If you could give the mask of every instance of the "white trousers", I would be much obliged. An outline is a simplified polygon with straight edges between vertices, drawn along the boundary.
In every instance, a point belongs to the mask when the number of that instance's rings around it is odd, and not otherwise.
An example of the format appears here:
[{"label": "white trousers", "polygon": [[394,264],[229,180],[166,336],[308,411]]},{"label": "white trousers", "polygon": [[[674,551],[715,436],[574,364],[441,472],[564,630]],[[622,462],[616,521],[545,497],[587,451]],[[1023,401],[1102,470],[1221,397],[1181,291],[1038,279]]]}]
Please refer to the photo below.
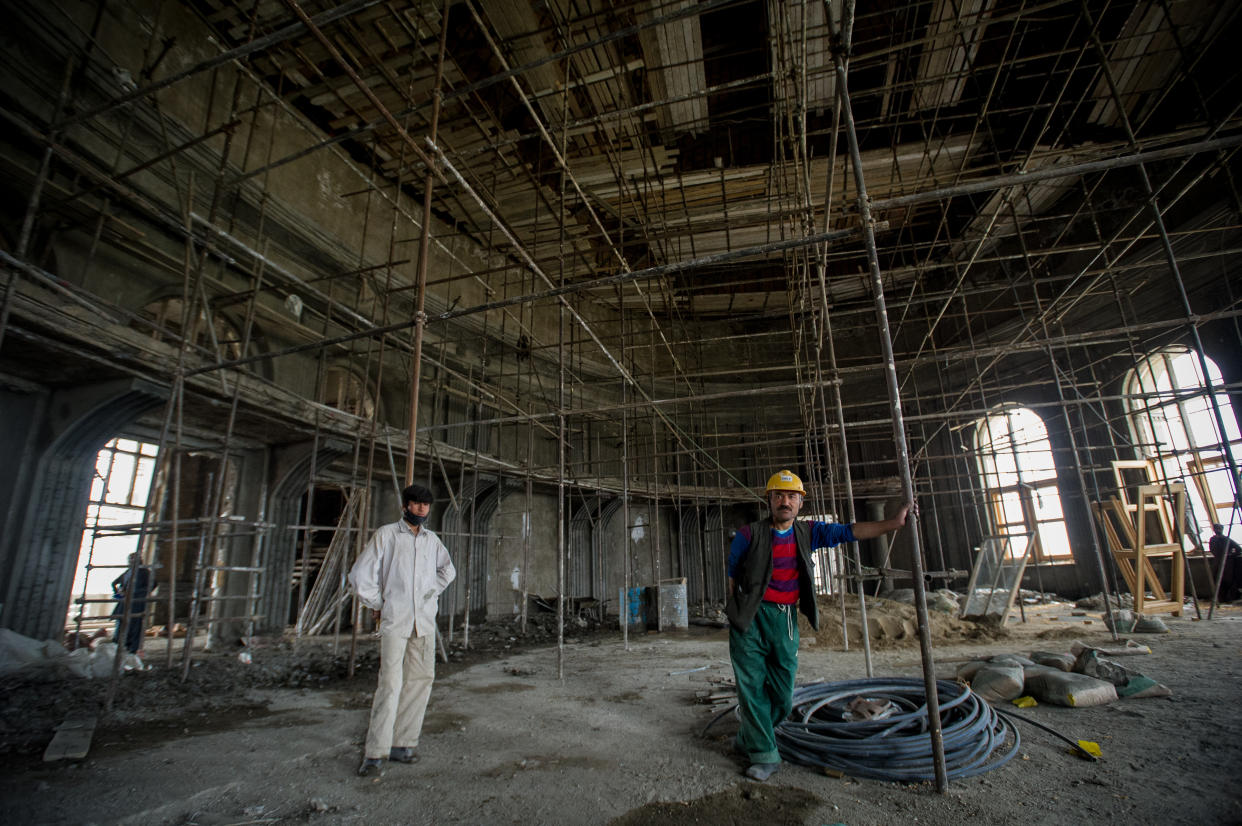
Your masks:
[{"label": "white trousers", "polygon": [[374,696],[365,748],[366,758],[387,758],[393,747],[417,747],[434,677],[435,634],[407,638],[390,635],[381,636],[380,667],[377,689]]}]

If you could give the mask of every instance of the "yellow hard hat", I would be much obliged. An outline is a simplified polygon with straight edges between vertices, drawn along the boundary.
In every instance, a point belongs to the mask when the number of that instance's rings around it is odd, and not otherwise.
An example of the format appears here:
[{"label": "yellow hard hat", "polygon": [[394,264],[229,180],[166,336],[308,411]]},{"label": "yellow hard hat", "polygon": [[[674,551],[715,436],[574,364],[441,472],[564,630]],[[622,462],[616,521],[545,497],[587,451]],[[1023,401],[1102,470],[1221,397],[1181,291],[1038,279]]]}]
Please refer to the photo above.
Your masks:
[{"label": "yellow hard hat", "polygon": [[802,482],[800,478],[790,470],[784,469],[773,474],[769,479],[766,487],[765,494],[770,491],[775,490],[795,491],[805,496],[805,490]]}]

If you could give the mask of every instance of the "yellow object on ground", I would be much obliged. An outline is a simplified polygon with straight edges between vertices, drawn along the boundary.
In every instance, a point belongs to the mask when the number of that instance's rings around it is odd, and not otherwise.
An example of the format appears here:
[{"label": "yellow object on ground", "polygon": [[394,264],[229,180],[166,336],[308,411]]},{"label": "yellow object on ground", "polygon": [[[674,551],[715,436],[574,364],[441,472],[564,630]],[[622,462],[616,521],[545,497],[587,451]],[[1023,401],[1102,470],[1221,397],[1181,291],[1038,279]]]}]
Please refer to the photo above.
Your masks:
[{"label": "yellow object on ground", "polygon": [[1102,753],[1098,743],[1092,741],[1078,740],[1077,742],[1080,749],[1097,758],[1101,757]]},{"label": "yellow object on ground", "polygon": [[1034,697],[1028,696],[1022,696],[1012,700],[1012,704],[1020,708],[1028,708],[1037,706],[1039,704]]}]

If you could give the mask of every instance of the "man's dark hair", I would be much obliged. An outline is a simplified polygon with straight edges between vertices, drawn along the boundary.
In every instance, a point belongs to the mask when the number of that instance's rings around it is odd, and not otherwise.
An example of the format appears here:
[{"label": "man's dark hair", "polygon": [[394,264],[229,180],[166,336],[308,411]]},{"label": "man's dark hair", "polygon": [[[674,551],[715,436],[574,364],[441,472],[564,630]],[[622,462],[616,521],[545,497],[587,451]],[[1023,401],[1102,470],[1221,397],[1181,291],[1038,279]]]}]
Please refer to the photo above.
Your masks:
[{"label": "man's dark hair", "polygon": [[1223,525],[1219,523],[1212,523],[1212,530],[1219,532],[1223,532]]},{"label": "man's dark hair", "polygon": [[434,499],[432,492],[427,488],[421,485],[413,484],[402,490],[402,506],[404,507],[412,502],[419,503],[434,504]]}]

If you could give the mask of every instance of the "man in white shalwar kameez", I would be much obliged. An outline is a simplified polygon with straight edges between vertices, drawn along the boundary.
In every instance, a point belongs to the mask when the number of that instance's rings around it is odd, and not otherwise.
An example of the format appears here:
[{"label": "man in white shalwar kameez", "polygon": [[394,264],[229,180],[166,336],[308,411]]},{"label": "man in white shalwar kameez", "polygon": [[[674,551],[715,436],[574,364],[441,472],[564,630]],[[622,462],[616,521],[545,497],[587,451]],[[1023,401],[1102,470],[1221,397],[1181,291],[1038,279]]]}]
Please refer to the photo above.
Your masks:
[{"label": "man in white shalwar kameez", "polygon": [[385,758],[408,764],[418,761],[416,750],[434,678],[436,623],[439,596],[455,578],[455,569],[443,543],[424,524],[434,498],[428,488],[413,484],[402,491],[403,507],[402,520],[379,527],[351,570],[349,580],[360,601],[372,611],[381,635],[380,670],[372,707],[363,762],[358,773],[363,776],[379,776]]}]

